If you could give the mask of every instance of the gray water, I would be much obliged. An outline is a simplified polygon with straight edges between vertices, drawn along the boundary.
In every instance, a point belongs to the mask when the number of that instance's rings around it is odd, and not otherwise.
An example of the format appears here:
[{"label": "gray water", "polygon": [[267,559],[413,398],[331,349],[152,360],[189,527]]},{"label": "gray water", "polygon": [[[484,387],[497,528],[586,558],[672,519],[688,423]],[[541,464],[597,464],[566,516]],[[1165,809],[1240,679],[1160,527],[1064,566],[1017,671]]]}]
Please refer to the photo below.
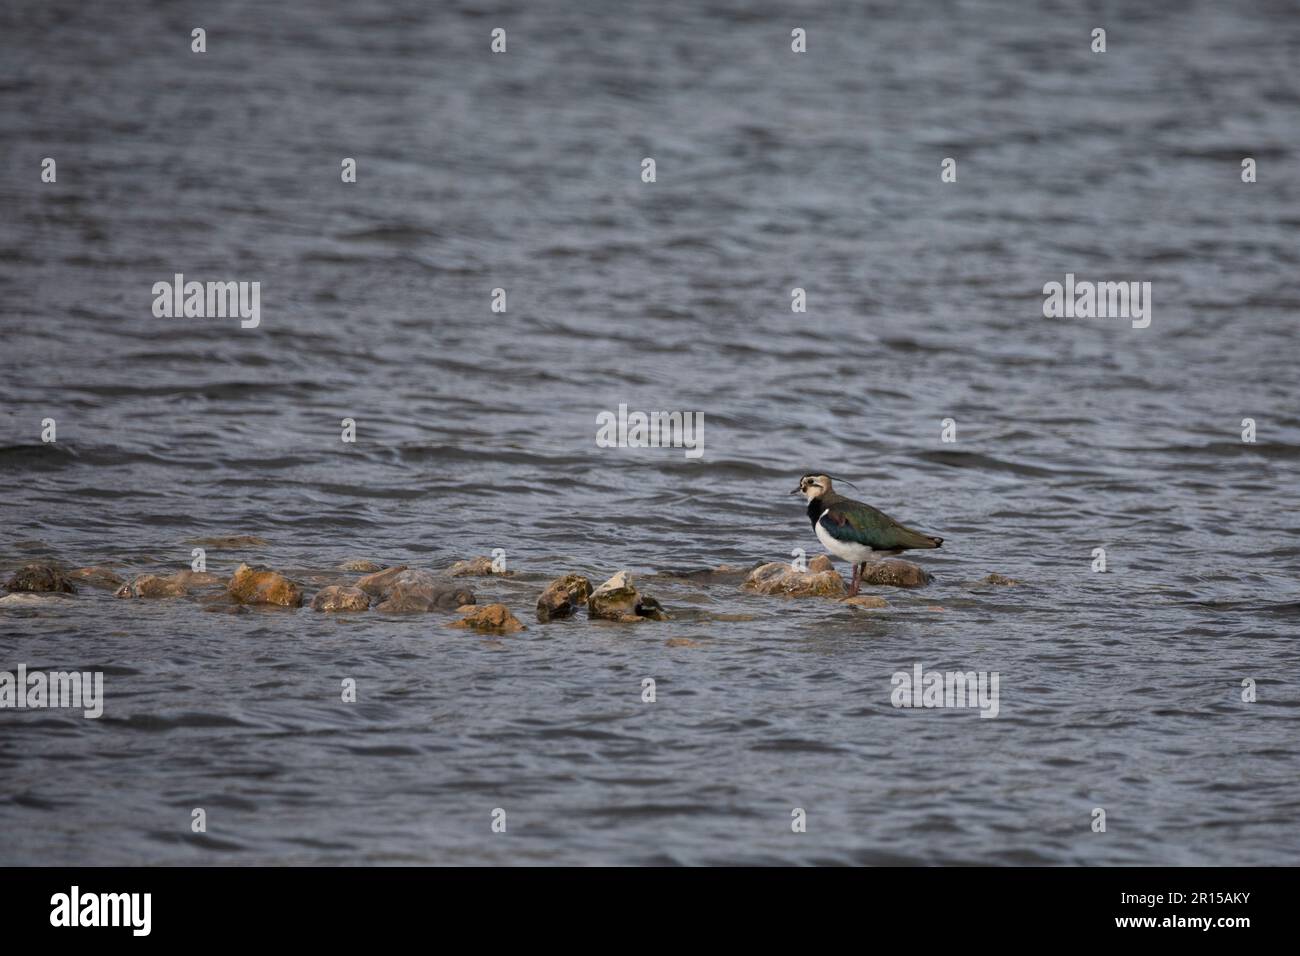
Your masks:
[{"label": "gray water", "polygon": [[[67,710],[0,711],[0,864],[269,863],[561,864],[702,863],[1282,864],[1296,862],[1300,522],[1294,514],[1300,446],[1296,361],[1300,19],[1292,5],[915,3],[386,4],[90,4],[40,0],[0,11],[0,475],[0,572],[43,557],[133,573],[183,570],[199,538],[256,534],[267,544],[208,548],[210,571],[263,562],[314,586],[352,557],[433,569],[502,547],[513,576],[471,580],[481,602],[504,601],[530,629],[493,641],[446,627],[456,615],[326,615],[304,610],[213,614],[191,599],[125,601],[85,586],[73,599],[0,610],[0,668],[103,670],[107,703],[98,721]],[[946,541],[917,560],[936,576],[925,590],[867,589],[890,602],[880,611],[743,593],[739,576],[683,573],[821,552],[792,488],[811,469],[855,480],[854,495]],[[623,568],[671,612],[670,623],[534,622],[531,605],[549,580],[573,570],[599,581]],[[1000,713],[893,708],[890,675],[915,666],[999,672]],[[596,447],[596,415],[619,407],[702,412],[705,452]],[[1079,279],[1152,282],[1152,321],[1043,317],[1044,283]],[[261,282],[261,320],[153,317],[152,284],[185,278]],[[1089,51],[1093,27],[1108,28],[1108,52]],[[192,27],[207,29],[208,53],[190,52]],[[790,52],[792,28],[808,30],[808,53]],[[340,182],[341,158],[357,159],[357,183]],[[1244,156],[1258,161],[1258,183],[1240,181]],[[505,55],[488,50],[496,26],[508,30]],[[957,159],[957,183],[940,182],[943,158]],[[807,314],[791,312],[792,288],[807,290]],[[192,809],[207,810],[207,834],[191,833]],[[39,180],[45,156],[57,159],[57,183]],[[356,419],[356,444],[339,440],[343,417]],[[791,809],[807,811],[807,833],[791,832]],[[342,679],[357,681],[358,702],[340,701]],[[657,182],[641,182],[642,158],[656,159]],[[1021,585],[979,585],[993,571]]]}]

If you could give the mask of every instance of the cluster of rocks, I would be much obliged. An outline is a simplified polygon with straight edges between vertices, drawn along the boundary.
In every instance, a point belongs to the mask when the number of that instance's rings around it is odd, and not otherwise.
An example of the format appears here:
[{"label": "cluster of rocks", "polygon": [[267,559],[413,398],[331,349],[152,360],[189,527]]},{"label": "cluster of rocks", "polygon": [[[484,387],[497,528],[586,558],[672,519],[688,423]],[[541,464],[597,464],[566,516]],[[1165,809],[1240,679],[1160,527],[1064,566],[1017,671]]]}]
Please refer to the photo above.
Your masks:
[{"label": "cluster of rocks", "polygon": [[[401,565],[384,568],[370,561],[347,561],[341,569],[366,573],[352,584],[328,584],[317,590],[309,605],[318,612],[340,612],[421,613],[456,610],[464,616],[449,626],[498,633],[513,633],[527,629],[502,603],[478,606],[474,590],[456,580],[467,576],[504,575],[488,558],[456,562],[445,575]],[[5,588],[16,594],[77,594],[79,582],[113,591],[119,599],[141,599],[197,596],[212,610],[242,610],[249,606],[300,608],[306,603],[302,585],[274,569],[241,563],[228,580],[212,573],[187,570],[165,575],[148,573],[126,580],[110,570],[96,567],[65,571],[55,563],[39,562],[24,566],[9,578]],[[594,590],[586,577],[569,573],[548,586],[537,602],[537,618],[542,623],[570,616],[584,606],[590,619],[629,622],[670,619],[657,600],[639,593],[624,570]]]},{"label": "cluster of rocks", "polygon": [[[505,575],[490,558],[483,557],[455,563],[442,574],[401,565],[385,567],[369,560],[351,560],[340,565],[340,570],[364,575],[351,583],[325,583],[311,598],[310,607],[317,612],[376,612],[394,614],[457,611],[464,616],[449,626],[498,633],[513,633],[527,629],[502,603],[479,606],[474,591],[458,579],[474,576]],[[76,595],[79,585],[110,590],[120,599],[196,597],[211,610],[244,611],[250,606],[301,608],[306,601],[302,584],[273,569],[241,563],[228,580],[216,574],[187,570],[169,574],[139,574],[128,581],[107,568],[89,567],[66,571],[52,562],[33,562],[21,568],[4,585],[11,594],[0,603],[24,603],[24,595]],[[638,591],[627,571],[620,571],[594,589],[587,578],[571,572],[553,581],[538,598],[535,616],[541,624],[570,617],[584,609],[589,620],[629,623],[672,620],[657,600]],[[873,595],[848,596],[847,584],[824,554],[809,561],[804,569],[782,562],[760,564],[748,572],[741,588],[760,595],[831,598],[859,607],[876,608],[889,606],[883,598]],[[890,558],[866,566],[861,584],[919,589],[933,580],[924,569],[908,561]],[[1020,583],[997,573],[971,584],[1012,586]],[[743,569],[727,568],[722,571],[743,573]]]},{"label": "cluster of rocks", "polygon": [[667,621],[672,619],[655,598],[641,594],[634,585],[628,571],[620,571],[594,590],[588,579],[578,574],[568,574],[553,582],[543,593],[537,602],[536,617],[542,623],[574,615],[581,608],[585,608],[589,619],[631,623],[646,621]]}]

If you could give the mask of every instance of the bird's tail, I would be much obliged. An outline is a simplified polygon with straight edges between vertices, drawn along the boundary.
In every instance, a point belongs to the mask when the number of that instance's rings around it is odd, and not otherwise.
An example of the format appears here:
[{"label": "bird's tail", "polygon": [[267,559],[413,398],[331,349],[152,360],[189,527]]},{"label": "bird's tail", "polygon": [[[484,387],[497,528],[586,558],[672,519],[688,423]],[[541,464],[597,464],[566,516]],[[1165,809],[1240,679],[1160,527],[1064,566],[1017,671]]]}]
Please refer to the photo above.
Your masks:
[{"label": "bird's tail", "polygon": [[905,529],[906,533],[903,543],[903,547],[909,549],[931,549],[940,547],[944,539],[940,537],[928,535],[909,529]]}]

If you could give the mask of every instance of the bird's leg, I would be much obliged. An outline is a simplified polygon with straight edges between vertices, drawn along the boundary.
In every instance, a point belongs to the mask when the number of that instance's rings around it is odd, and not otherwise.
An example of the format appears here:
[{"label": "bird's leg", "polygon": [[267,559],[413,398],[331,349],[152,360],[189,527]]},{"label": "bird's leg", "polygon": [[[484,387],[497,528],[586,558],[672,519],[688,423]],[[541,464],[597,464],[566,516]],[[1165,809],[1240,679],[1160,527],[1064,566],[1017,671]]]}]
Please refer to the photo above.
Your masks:
[{"label": "bird's leg", "polygon": [[851,584],[847,595],[851,597],[858,595],[862,565],[855,563],[853,567],[853,574]]}]

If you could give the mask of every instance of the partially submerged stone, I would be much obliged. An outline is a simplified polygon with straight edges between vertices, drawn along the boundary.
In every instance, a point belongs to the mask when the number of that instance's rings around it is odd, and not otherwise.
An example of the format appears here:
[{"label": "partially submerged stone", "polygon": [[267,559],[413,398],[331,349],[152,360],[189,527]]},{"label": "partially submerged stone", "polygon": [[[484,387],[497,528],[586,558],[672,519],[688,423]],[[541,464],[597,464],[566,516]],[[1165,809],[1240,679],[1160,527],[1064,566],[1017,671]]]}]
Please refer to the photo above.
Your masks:
[{"label": "partially submerged stone", "polygon": [[368,610],[370,603],[370,596],[359,587],[334,585],[323,588],[314,596],[311,606],[313,610],[321,612],[362,611]]},{"label": "partially submerged stone", "polygon": [[575,574],[566,574],[549,585],[538,600],[536,614],[538,621],[544,623],[555,619],[569,617],[580,607],[586,603],[591,594],[591,586],[588,578]]},{"label": "partially submerged stone", "polygon": [[117,598],[153,598],[182,596],[187,593],[183,586],[170,578],[154,574],[143,574],[137,576],[129,582],[123,583],[115,593]]},{"label": "partially submerged stone", "polygon": [[886,600],[878,596],[858,595],[855,596],[843,598],[841,602],[842,603],[864,608],[880,608],[889,607]]},{"label": "partially submerged stone", "polygon": [[385,613],[418,613],[441,609],[450,610],[462,605],[477,603],[472,589],[451,582],[447,579],[421,569],[406,569],[384,580],[384,589],[381,593],[382,600],[374,610]]},{"label": "partially submerged stone", "polygon": [[525,626],[514,616],[504,604],[497,603],[472,608],[464,618],[447,626],[459,628],[469,628],[496,633],[513,633],[526,630]]},{"label": "partially submerged stone", "polygon": [[351,559],[341,563],[338,567],[340,570],[359,573],[371,573],[383,570],[383,565],[366,559]]},{"label": "partially submerged stone", "polygon": [[861,579],[861,585],[890,586],[908,588],[922,587],[928,585],[932,579],[931,575],[918,565],[898,558],[886,558],[865,565]]},{"label": "partially submerged stone", "polygon": [[469,576],[504,575],[508,573],[503,570],[497,570],[495,563],[491,558],[483,557],[476,557],[472,559],[457,561],[449,568],[449,574],[454,577]]},{"label": "partially submerged stone", "polygon": [[800,597],[841,597],[846,594],[847,588],[841,576],[832,569],[816,571],[799,571],[786,562],[774,562],[759,566],[752,571],[742,587],[760,594]]},{"label": "partially submerged stone", "polygon": [[702,646],[700,642],[687,638],[678,637],[669,639],[664,643],[668,647],[698,647]]},{"label": "partially submerged stone", "polygon": [[143,574],[137,576],[129,582],[122,584],[114,595],[119,598],[154,598],[184,596],[198,588],[222,586],[225,582],[219,576],[208,572],[197,572],[186,570],[169,575]]},{"label": "partially submerged stone", "polygon": [[390,589],[393,579],[409,568],[405,565],[397,565],[365,576],[356,581],[355,585],[374,597],[381,597]]},{"label": "partially submerged stone", "polygon": [[22,567],[11,576],[5,586],[10,592],[48,593],[53,592],[75,594],[77,589],[70,577],[56,564],[45,562],[33,562]]},{"label": "partially submerged stone", "polygon": [[980,584],[1003,586],[1016,586],[1021,583],[1016,580],[998,573],[991,573],[981,580]]},{"label": "partially submerged stone", "polygon": [[227,582],[221,576],[211,572],[187,570],[183,570],[173,574],[171,577],[190,590],[208,587],[225,586]]},{"label": "partially submerged stone", "polygon": [[243,604],[266,604],[297,608],[303,604],[303,596],[300,588],[282,574],[263,567],[254,567],[241,563],[230,580],[227,590],[231,597]]},{"label": "partially submerged stone", "polygon": [[249,613],[249,609],[246,605],[230,602],[214,602],[202,607],[202,612],[232,615],[244,614]]},{"label": "partially submerged stone", "polygon": [[755,565],[745,566],[725,564],[712,568],[676,569],[666,569],[652,576],[656,578],[693,581],[709,582],[747,574]]},{"label": "partially submerged stone", "polygon": [[107,568],[96,566],[75,569],[68,572],[68,576],[77,582],[95,588],[107,590],[115,590],[123,584],[125,579]]},{"label": "partially submerged stone", "polygon": [[671,619],[655,599],[641,595],[636,589],[627,571],[620,571],[591,593],[587,602],[589,618],[631,623],[646,620],[664,621]]}]

